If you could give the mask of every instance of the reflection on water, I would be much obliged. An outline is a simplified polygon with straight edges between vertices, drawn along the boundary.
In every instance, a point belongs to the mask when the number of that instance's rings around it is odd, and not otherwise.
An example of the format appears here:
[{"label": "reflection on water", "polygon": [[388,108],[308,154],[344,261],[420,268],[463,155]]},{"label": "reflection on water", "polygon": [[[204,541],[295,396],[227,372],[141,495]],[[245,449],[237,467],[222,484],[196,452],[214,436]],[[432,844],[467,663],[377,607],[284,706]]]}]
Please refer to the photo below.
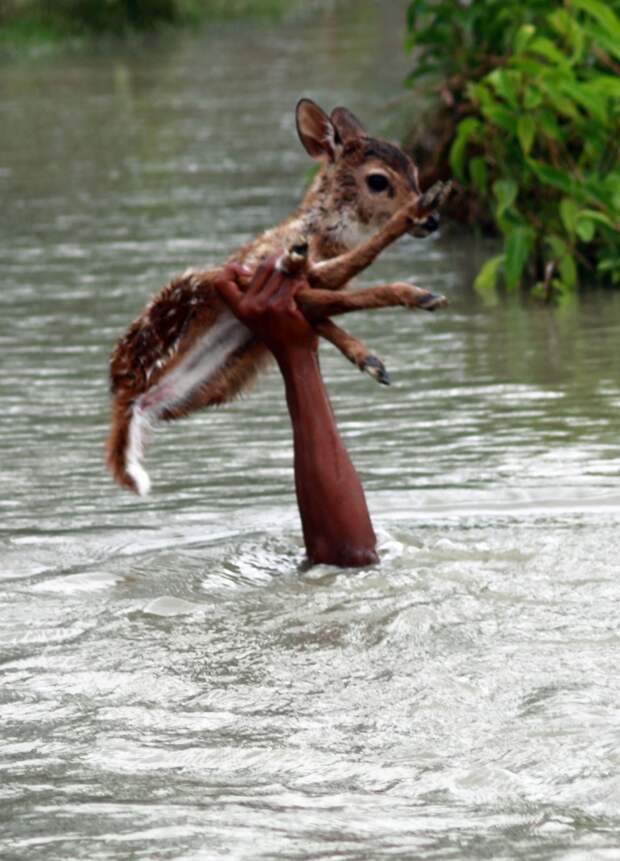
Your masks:
[{"label": "reflection on water", "polygon": [[620,792],[618,743],[618,448],[620,296],[592,292],[559,312],[514,300],[487,308],[470,292],[471,276],[489,249],[483,243],[447,235],[422,242],[403,241],[369,272],[365,282],[405,276],[451,297],[450,309],[432,316],[396,310],[352,317],[346,325],[385,358],[395,384],[378,388],[324,346],[323,365],[341,429],[364,481],[381,543],[382,566],[354,573],[319,567],[305,572],[292,484],[290,438],[279,378],[272,374],[243,402],[160,430],[148,456],[156,491],[146,502],[116,490],[101,468],[107,405],[105,366],[111,345],[155,289],[190,264],[212,263],[295,207],[309,162],[294,136],[292,108],[300,94],[349,105],[378,133],[398,134],[398,106],[388,103],[408,68],[400,49],[401,4],[364,3],[334,5],[287,24],[238,23],[134,46],[4,65],[0,77],[1,303],[0,551],[2,765],[0,855],[23,859],[112,858],[439,858],[609,859],[618,857]]}]

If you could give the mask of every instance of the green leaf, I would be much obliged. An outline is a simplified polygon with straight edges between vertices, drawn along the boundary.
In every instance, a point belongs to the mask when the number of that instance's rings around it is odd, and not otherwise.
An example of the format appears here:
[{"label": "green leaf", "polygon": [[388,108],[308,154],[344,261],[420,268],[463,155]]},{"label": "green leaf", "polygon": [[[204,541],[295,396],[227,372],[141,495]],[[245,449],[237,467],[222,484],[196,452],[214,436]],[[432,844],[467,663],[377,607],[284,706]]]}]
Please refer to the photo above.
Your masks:
[{"label": "green leaf", "polygon": [[474,185],[478,191],[483,192],[486,190],[488,179],[488,173],[486,164],[484,158],[481,156],[476,156],[469,162],[469,172]]},{"label": "green leaf", "polygon": [[491,106],[496,103],[494,97],[489,88],[488,88],[482,83],[469,83],[466,88],[466,93],[469,99],[482,110],[486,107]]},{"label": "green leaf", "polygon": [[597,42],[599,47],[606,51],[617,59],[620,59],[620,39],[612,36],[605,30],[602,28],[593,28],[592,38]]},{"label": "green leaf", "polygon": [[528,165],[536,175],[543,183],[571,195],[575,183],[570,174],[530,158],[526,161]]},{"label": "green leaf", "polygon": [[470,117],[465,119],[459,124],[455,138],[450,151],[449,159],[451,168],[454,174],[459,180],[464,181],[465,177],[464,165],[467,147],[471,138],[481,129],[481,123],[475,118]]},{"label": "green leaf", "polygon": [[584,242],[589,243],[593,238],[595,231],[595,225],[593,221],[587,218],[580,217],[576,225],[576,231],[579,238]]},{"label": "green leaf", "polygon": [[583,54],[584,45],[585,39],[583,30],[575,19],[574,15],[569,14],[565,9],[560,8],[551,14],[547,16],[547,20],[553,29],[562,36],[564,37],[573,50],[573,55],[570,62],[575,62],[580,60]]},{"label": "green leaf", "polygon": [[618,283],[620,280],[620,257],[612,257],[614,256],[601,260],[597,266],[597,272],[605,276],[609,276],[614,284]]},{"label": "green leaf", "polygon": [[[620,212],[616,213],[618,219],[618,223],[614,224],[610,217],[604,213],[597,210],[587,208],[580,211],[580,216],[588,219],[592,221],[600,223],[617,231],[620,232]],[[620,211],[620,206],[618,208]]]},{"label": "green leaf", "polygon": [[517,125],[517,134],[522,150],[525,155],[529,155],[535,136],[535,122],[533,117],[529,114],[522,114],[519,118]]},{"label": "green leaf", "polygon": [[530,24],[522,24],[516,32],[513,42],[513,49],[515,53],[521,53],[526,47],[534,35],[536,31],[534,26]]},{"label": "green leaf", "polygon": [[601,0],[570,0],[572,6],[582,10],[597,19],[610,36],[620,41],[620,20],[614,13],[610,7],[612,3],[601,2]]},{"label": "green leaf", "polygon": [[554,114],[545,108],[537,113],[537,121],[546,136],[557,142],[563,142],[565,137],[564,133],[558,123]]},{"label": "green leaf", "polygon": [[579,115],[573,100],[563,92],[562,88],[554,81],[547,78],[540,78],[540,86],[543,92],[546,96],[552,108],[562,115],[572,120],[579,120]]},{"label": "green leaf", "polygon": [[487,105],[482,107],[483,114],[487,118],[495,125],[510,133],[514,132],[514,116],[512,111],[497,104],[495,105]]},{"label": "green leaf", "polygon": [[546,243],[551,249],[553,255],[557,258],[570,254],[570,250],[565,240],[559,236],[553,234],[546,237]]},{"label": "green leaf", "polygon": [[528,51],[538,54],[551,61],[552,64],[559,66],[568,66],[567,59],[563,52],[549,39],[545,37],[538,37],[531,42],[528,47]]},{"label": "green leaf", "polygon": [[500,254],[488,259],[484,264],[474,282],[474,289],[481,294],[486,294],[492,291],[495,287],[499,270],[503,264],[505,259],[505,254]]},{"label": "green leaf", "polygon": [[505,263],[504,268],[505,272],[506,284],[508,290],[514,290],[520,284],[524,268],[530,252],[532,242],[531,237],[531,232],[528,228],[518,227],[511,230],[506,239],[505,246]]},{"label": "green leaf", "polygon": [[579,209],[579,204],[572,198],[566,197],[561,200],[559,207],[560,216],[565,227],[568,233],[573,236],[577,228],[577,224]]},{"label": "green leaf", "polygon": [[531,287],[530,292],[531,296],[536,299],[547,300],[547,292],[545,287],[544,282],[538,281]]},{"label": "green leaf", "polygon": [[520,73],[510,72],[504,69],[498,68],[488,74],[485,80],[491,83],[497,94],[513,108],[517,107],[517,101],[520,78]]},{"label": "green leaf", "polygon": [[612,206],[618,211],[617,216],[617,220],[620,221],[620,173],[614,172],[606,176],[604,182],[604,187],[611,201]]},{"label": "green leaf", "polygon": [[534,81],[536,81],[540,75],[542,69],[540,61],[529,57],[526,55],[515,55],[509,61],[511,66],[517,69]]},{"label": "green leaf", "polygon": [[570,247],[567,244],[562,238],[556,235],[551,235],[546,238],[546,243],[551,249],[552,255],[556,263],[562,284],[566,287],[571,289],[577,285],[577,271]]},{"label": "green leaf", "polygon": [[500,218],[508,208],[512,206],[517,196],[518,190],[517,182],[509,179],[495,181],[493,185],[493,191],[497,201],[496,214],[496,218]]},{"label": "green leaf", "polygon": [[528,85],[523,94],[523,104],[526,109],[532,109],[538,107],[542,100],[542,96],[539,90],[530,85]]},{"label": "green leaf", "polygon": [[578,277],[575,262],[571,254],[567,254],[559,260],[558,267],[562,282],[569,288],[573,288],[577,286]]},{"label": "green leaf", "polygon": [[620,79],[610,75],[600,74],[583,85],[588,91],[595,92],[614,98],[620,98]]},{"label": "green leaf", "polygon": [[574,82],[571,87],[570,93],[572,98],[588,113],[596,119],[604,128],[607,123],[609,114],[606,94],[601,93],[587,84],[579,84]]}]

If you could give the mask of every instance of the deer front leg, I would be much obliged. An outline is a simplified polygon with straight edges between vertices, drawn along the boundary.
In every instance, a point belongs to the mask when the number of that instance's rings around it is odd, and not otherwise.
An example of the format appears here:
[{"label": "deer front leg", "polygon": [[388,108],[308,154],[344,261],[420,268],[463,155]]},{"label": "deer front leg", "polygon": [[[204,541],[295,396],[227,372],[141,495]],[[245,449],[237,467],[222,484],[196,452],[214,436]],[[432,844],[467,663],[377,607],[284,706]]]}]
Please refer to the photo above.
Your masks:
[{"label": "deer front leg", "polygon": [[356,248],[337,257],[308,266],[306,274],[311,286],[330,290],[337,290],[371,264],[382,250],[409,230],[418,222],[423,221],[430,213],[444,204],[453,190],[452,183],[437,182],[413,203],[402,208],[392,216],[384,226],[368,240]]},{"label": "deer front leg", "polygon": [[384,307],[403,306],[431,311],[448,304],[444,297],[403,282],[396,282],[392,284],[377,286],[353,292],[344,291],[338,292],[322,289],[301,289],[297,295],[297,302],[308,319],[313,322],[319,321],[323,318],[358,310],[374,309]]},{"label": "deer front leg", "polygon": [[390,385],[390,377],[384,365],[378,357],[370,352],[364,344],[328,319],[322,319],[314,325],[315,331],[339,349],[348,360],[354,364],[363,372],[368,374],[383,385]]},{"label": "deer front leg", "polygon": [[387,223],[382,229],[368,240],[352,250],[332,259],[309,265],[306,273],[307,279],[312,287],[327,290],[337,290],[370,265],[382,251],[386,247],[406,232],[413,224],[407,211],[400,209]]}]

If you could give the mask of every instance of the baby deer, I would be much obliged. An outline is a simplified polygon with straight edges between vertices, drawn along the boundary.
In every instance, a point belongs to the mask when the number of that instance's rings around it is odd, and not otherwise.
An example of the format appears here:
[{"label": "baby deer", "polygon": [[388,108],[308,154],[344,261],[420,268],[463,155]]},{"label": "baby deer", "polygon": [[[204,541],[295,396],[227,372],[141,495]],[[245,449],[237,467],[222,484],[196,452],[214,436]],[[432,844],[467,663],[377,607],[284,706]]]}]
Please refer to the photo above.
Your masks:
[{"label": "baby deer", "polygon": [[[431,310],[445,303],[444,298],[401,282],[350,293],[337,293],[349,279],[368,265],[386,245],[405,232],[421,238],[438,229],[437,211],[450,190],[446,185],[421,195],[415,163],[395,145],[368,136],[357,119],[346,108],[336,108],[329,116],[310,99],[301,99],[296,108],[297,133],[307,152],[322,166],[296,213],[239,249],[228,259],[254,270],[263,260],[288,248],[290,253],[281,258],[283,269],[307,257],[306,276],[312,288],[301,291],[297,302],[321,335],[336,345],[352,362],[382,382],[389,382],[383,364],[362,345],[327,318],[331,315],[364,308],[403,305]],[[177,418],[202,407],[228,402],[252,382],[271,354],[231,312],[212,285],[220,270],[190,270],[163,289],[131,326],[112,354],[110,368],[113,404],[107,463],[117,482],[143,495],[149,491],[150,480],[141,463],[147,432],[156,420]]]}]

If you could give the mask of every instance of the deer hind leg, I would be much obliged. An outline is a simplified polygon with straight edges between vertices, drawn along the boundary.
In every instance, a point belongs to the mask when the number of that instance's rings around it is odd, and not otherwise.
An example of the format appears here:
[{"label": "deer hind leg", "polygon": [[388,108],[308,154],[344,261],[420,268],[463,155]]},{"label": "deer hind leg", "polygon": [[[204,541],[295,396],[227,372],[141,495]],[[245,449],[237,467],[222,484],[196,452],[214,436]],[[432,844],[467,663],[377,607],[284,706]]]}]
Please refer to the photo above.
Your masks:
[{"label": "deer hind leg", "polygon": [[403,282],[396,282],[392,284],[377,286],[354,292],[334,292],[330,290],[314,289],[302,289],[297,295],[296,299],[303,312],[311,322],[320,321],[324,318],[353,311],[389,307],[402,306],[432,311],[447,304],[445,297]]},{"label": "deer hind leg", "polygon": [[383,363],[376,355],[372,354],[364,344],[328,319],[323,319],[316,323],[314,327],[318,334],[338,348],[348,360],[354,364],[363,372],[367,373],[378,382],[384,385],[390,385],[390,377]]}]

